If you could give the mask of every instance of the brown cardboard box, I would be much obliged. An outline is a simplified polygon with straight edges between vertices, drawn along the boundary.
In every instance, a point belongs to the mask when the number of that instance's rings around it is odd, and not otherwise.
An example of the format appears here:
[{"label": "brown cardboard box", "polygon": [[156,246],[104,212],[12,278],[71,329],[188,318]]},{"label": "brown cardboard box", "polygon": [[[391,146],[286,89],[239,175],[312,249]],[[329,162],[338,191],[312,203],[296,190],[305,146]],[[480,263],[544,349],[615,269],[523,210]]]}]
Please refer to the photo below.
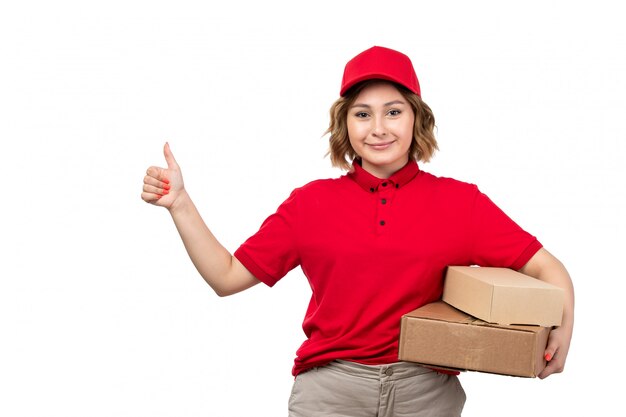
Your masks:
[{"label": "brown cardboard box", "polygon": [[543,356],[551,328],[536,326],[509,326],[486,323],[456,309],[444,302],[439,301],[424,306],[403,316],[401,320],[401,331],[399,347],[399,359],[437,367],[476,371],[524,377],[535,377],[544,368],[546,363]]},{"label": "brown cardboard box", "polygon": [[563,312],[564,292],[561,288],[510,269],[504,268],[451,266],[447,269],[442,299],[449,304],[465,312],[486,322],[502,324],[525,324],[547,326],[560,325]]}]

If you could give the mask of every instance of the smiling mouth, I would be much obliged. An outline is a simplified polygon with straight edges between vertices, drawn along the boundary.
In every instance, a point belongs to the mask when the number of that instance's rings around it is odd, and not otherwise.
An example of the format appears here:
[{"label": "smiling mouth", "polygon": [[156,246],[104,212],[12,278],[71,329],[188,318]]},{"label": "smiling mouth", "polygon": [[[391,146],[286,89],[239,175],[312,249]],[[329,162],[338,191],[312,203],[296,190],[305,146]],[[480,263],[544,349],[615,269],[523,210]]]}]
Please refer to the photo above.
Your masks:
[{"label": "smiling mouth", "polygon": [[384,143],[374,143],[372,144],[368,143],[367,145],[373,149],[376,150],[382,150],[386,149],[391,146],[393,142],[386,142]]}]

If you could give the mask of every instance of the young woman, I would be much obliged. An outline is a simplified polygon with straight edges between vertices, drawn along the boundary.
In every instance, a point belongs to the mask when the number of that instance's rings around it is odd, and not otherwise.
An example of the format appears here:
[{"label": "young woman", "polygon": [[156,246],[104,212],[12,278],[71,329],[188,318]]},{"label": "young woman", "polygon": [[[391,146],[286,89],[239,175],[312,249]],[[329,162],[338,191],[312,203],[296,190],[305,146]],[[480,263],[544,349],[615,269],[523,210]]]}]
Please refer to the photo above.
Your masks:
[{"label": "young woman", "polygon": [[562,325],[552,331],[545,355],[548,363],[540,378],[563,370],[573,329],[574,293],[567,269],[533,237],[517,225],[474,185],[429,174],[419,168],[417,161],[428,161],[438,147],[433,132],[435,120],[430,108],[421,100],[419,83],[409,57],[399,52],[376,46],[356,55],[345,67],[339,98],[330,111],[330,156],[332,164],[350,171],[339,178],[314,181],[297,189],[232,256],[211,233],[185,190],[181,171],[167,143],[163,149],[168,168],[150,167],[144,179],[142,200],[169,210],[190,257],[201,275],[220,297],[236,293],[261,282],[271,286],[299,265],[311,284],[312,296],[302,325],[307,338],[297,352],[293,370],[295,380],[289,403],[289,416],[459,416],[466,398],[456,375],[440,373],[411,363],[397,362],[400,316],[441,297],[444,273],[447,265],[475,265],[511,268],[562,287],[567,295]]}]

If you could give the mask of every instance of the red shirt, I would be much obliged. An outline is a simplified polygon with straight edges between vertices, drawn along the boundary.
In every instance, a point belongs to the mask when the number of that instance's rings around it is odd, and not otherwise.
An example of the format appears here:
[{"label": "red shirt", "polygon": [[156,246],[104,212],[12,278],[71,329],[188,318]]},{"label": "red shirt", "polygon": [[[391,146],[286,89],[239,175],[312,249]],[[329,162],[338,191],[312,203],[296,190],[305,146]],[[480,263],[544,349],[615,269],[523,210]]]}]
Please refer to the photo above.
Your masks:
[{"label": "red shirt", "polygon": [[355,163],[353,172],[336,179],[317,180],[295,190],[276,212],[265,220],[258,232],[241,245],[234,254],[253,275],[270,287],[299,264],[311,285],[312,295],[303,323],[303,329],[307,339],[297,351],[293,375],[339,358],[370,365],[397,362],[400,318],[404,314],[441,297],[445,268],[449,265],[478,265],[519,269],[542,247],[536,238],[524,231],[473,185],[448,178],[440,178],[420,170],[415,162],[411,162],[388,179],[377,179]]}]

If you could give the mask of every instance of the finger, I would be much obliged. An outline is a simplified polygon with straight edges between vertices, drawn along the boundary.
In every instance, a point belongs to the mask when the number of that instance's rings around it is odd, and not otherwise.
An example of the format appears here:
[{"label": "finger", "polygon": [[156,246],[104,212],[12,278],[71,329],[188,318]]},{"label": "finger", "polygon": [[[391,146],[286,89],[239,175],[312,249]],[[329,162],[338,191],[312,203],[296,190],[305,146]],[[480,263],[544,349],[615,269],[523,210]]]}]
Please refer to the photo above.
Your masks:
[{"label": "finger", "polygon": [[553,373],[550,368],[550,367],[549,363],[537,376],[538,378],[543,379],[547,378],[549,376]]},{"label": "finger", "polygon": [[144,184],[153,186],[159,188],[169,190],[171,187],[167,181],[162,181],[150,175],[146,175],[143,180]]},{"label": "finger", "polygon": [[558,357],[554,357],[547,365],[544,369],[538,376],[540,379],[544,379],[549,376],[553,374],[562,372],[564,368],[564,364],[562,362]]},{"label": "finger", "polygon": [[[154,185],[169,184],[169,179],[166,177],[165,172],[166,170],[162,168],[152,166],[147,169],[146,173],[146,177],[144,178],[144,182],[148,181]],[[150,177],[157,181],[159,182],[155,184],[152,180],[147,179],[147,177]]]},{"label": "finger", "polygon": [[169,193],[169,189],[164,188],[148,184],[144,184],[143,188],[143,192],[161,195],[165,195]]},{"label": "finger", "polygon": [[155,204],[162,196],[161,194],[150,193],[145,191],[141,193],[141,198],[147,203]]},{"label": "finger", "polygon": [[168,142],[164,146],[164,154],[166,162],[167,162],[168,168],[171,168],[178,167],[178,165],[172,153]]},{"label": "finger", "polygon": [[557,346],[549,344],[548,345],[544,352],[544,359],[548,362],[550,362],[554,357],[557,351]]},{"label": "finger", "polygon": [[563,371],[564,365],[564,359],[563,355],[559,355],[559,349],[558,345],[555,340],[551,338],[548,343],[544,352],[544,358],[547,364],[543,371],[538,375],[541,379],[545,378],[550,375],[555,373],[559,373]]}]

